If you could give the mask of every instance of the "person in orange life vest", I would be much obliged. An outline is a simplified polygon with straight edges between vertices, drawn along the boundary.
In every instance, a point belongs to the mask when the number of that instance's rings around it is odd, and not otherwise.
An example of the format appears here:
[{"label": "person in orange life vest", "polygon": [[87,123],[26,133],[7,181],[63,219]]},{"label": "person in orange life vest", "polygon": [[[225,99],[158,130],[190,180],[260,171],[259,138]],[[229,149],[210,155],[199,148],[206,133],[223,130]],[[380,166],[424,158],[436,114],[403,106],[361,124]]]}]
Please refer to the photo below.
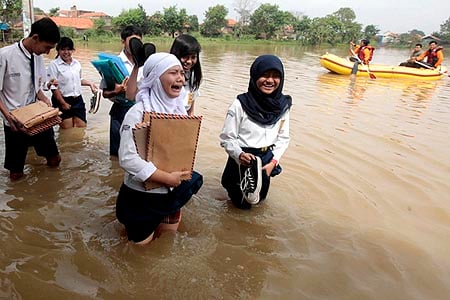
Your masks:
[{"label": "person in orange life vest", "polygon": [[444,57],[443,52],[443,48],[440,46],[438,46],[436,41],[430,41],[429,44],[429,49],[423,53],[419,56],[414,59],[417,61],[421,61],[426,58],[427,58],[426,63],[428,65],[433,69],[438,67],[442,64]]},{"label": "person in orange life vest", "polygon": [[[354,64],[351,74],[356,74],[358,70],[358,66],[361,62],[367,66],[372,59],[375,48],[369,45],[369,43],[370,43],[368,39],[362,39],[359,45],[356,45],[352,42],[350,42],[350,52],[352,56],[350,59]],[[356,54],[357,58],[353,56]]]}]

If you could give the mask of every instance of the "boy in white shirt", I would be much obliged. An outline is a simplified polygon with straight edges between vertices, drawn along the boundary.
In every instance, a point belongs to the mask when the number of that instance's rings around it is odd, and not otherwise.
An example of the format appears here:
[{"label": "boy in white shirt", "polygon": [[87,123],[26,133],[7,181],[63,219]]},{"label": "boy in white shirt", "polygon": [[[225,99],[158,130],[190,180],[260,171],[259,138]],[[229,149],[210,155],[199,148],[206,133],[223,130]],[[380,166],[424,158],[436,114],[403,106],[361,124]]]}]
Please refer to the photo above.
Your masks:
[{"label": "boy in white shirt", "polygon": [[0,111],[4,122],[5,142],[5,160],[4,165],[10,172],[10,180],[17,180],[24,176],[23,170],[29,145],[33,146],[37,154],[46,158],[49,166],[58,166],[61,160],[54,136],[54,132],[52,128],[33,136],[28,136],[23,129],[23,125],[11,114],[12,110],[22,107],[37,101],[42,101],[51,106],[50,100],[43,93],[42,88],[50,86],[53,82],[45,83],[46,75],[44,60],[41,54],[48,54],[60,39],[60,33],[56,24],[49,18],[44,18],[32,23],[30,35],[18,42],[0,49]]}]

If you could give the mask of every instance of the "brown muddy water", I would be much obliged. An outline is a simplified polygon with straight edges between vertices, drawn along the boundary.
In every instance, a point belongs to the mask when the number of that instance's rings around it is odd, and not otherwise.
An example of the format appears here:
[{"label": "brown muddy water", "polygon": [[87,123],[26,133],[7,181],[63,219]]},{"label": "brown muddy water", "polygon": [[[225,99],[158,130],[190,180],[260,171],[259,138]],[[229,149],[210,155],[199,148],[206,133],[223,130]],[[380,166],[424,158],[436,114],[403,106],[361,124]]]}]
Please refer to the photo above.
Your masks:
[{"label": "brown muddy water", "polygon": [[[23,180],[11,183],[6,169],[0,168],[0,298],[11,299],[450,299],[450,77],[434,82],[359,78],[352,81],[348,77],[330,74],[319,65],[318,56],[326,51],[343,55],[343,50],[305,50],[289,46],[209,46],[204,48],[201,58],[205,78],[195,112],[204,117],[202,125],[195,169],[204,175],[204,186],[183,210],[183,219],[178,233],[164,235],[146,248],[128,243],[122,227],[115,217],[115,200],[124,173],[108,153],[109,101],[103,99],[98,114],[88,114],[88,127],[84,130],[55,130],[63,161],[58,169],[49,169],[30,149]],[[281,56],[286,68],[285,92],[293,97],[291,116],[291,144],[281,162],[284,172],[273,180],[267,201],[249,211],[240,211],[230,205],[220,184],[220,178],[227,156],[219,145],[218,138],[228,106],[238,94],[246,90],[250,64],[258,54],[272,53]],[[100,78],[89,62],[100,51],[119,52],[118,46],[79,45],[73,56],[82,62],[85,78],[98,82]],[[375,53],[377,63],[397,64],[409,55],[407,50],[378,49]],[[4,134],[0,133],[0,158],[4,156]],[[84,88],[84,99],[89,102],[89,88]],[[157,46],[160,51],[169,49],[169,45]]]}]

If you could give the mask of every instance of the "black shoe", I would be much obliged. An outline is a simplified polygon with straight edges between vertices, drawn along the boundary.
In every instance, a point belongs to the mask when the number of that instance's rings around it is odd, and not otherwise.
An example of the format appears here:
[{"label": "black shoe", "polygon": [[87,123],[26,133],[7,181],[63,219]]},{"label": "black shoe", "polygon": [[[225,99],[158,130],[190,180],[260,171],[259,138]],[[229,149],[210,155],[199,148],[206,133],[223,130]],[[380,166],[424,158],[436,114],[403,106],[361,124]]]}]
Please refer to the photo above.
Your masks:
[{"label": "black shoe", "polygon": [[154,44],[152,43],[144,43],[143,46],[143,52],[144,56],[143,58],[144,64],[148,57],[156,52],[156,48]]},{"label": "black shoe", "polygon": [[257,204],[260,200],[259,194],[261,190],[262,184],[262,163],[260,157],[256,156],[256,159],[251,161],[250,166],[245,170],[243,175],[241,174],[241,178],[240,187],[243,194],[244,199],[250,204]]},{"label": "black shoe", "polygon": [[129,49],[133,59],[133,63],[139,67],[143,66],[144,62],[145,62],[144,57],[144,53],[143,44],[141,40],[135,37],[132,37],[129,41]]}]

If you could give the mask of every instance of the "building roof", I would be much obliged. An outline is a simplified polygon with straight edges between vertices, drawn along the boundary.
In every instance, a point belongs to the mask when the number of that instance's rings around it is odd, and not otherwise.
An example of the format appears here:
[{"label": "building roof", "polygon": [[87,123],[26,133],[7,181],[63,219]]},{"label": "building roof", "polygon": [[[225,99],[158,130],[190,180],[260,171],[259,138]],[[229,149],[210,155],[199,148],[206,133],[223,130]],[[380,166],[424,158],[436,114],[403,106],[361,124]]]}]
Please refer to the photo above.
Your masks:
[{"label": "building roof", "polygon": [[49,17],[60,27],[69,27],[80,30],[90,29],[94,28],[94,21],[88,18],[79,18],[63,17],[59,17],[53,16],[55,17]]},{"label": "building roof", "polygon": [[425,35],[427,36],[423,36],[422,39],[422,40],[426,40],[430,39],[431,40],[442,41],[441,39],[435,36],[431,35]]},{"label": "building roof", "polygon": [[226,26],[231,27],[235,26],[237,22],[233,19],[227,19],[226,22],[227,20]]},{"label": "building roof", "polygon": [[110,16],[105,13],[101,12],[92,12],[88,13],[84,13],[80,15],[79,14],[79,18],[95,18],[104,17],[108,17]]}]

